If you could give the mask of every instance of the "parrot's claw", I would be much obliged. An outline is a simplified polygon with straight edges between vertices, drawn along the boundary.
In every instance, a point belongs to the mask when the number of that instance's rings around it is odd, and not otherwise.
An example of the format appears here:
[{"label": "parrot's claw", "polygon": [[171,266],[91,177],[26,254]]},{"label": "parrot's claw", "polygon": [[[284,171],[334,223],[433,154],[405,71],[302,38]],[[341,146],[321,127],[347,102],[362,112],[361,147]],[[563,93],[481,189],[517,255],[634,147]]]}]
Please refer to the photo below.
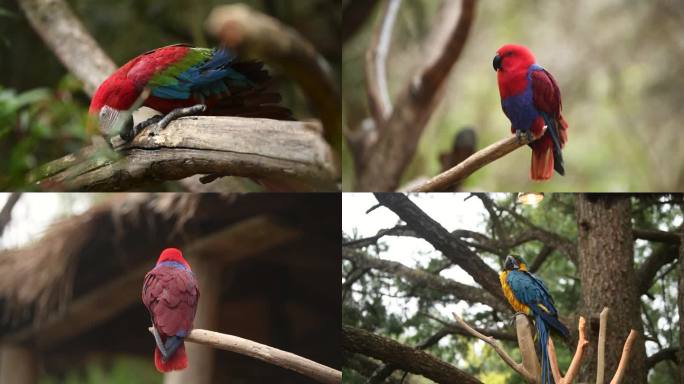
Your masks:
[{"label": "parrot's claw", "polygon": [[517,130],[515,134],[516,134],[516,137],[518,144],[522,145],[524,144],[528,144],[534,141],[535,139],[531,131],[530,130],[526,131]]},{"label": "parrot's claw", "polygon": [[158,123],[162,119],[163,115],[155,115],[140,123],[128,129],[121,133],[121,137],[124,141],[128,142],[132,141],[135,137],[147,127],[154,124]]},{"label": "parrot's claw", "polygon": [[165,129],[167,125],[177,118],[196,114],[205,111],[207,107],[203,104],[198,104],[189,107],[183,108],[178,108],[171,111],[156,122],[155,126],[150,129],[150,135],[157,135],[161,130]]},{"label": "parrot's claw", "polygon": [[516,311],[512,317],[511,317],[510,321],[510,325],[513,326],[515,322],[517,316],[519,315],[523,315],[527,316],[527,314],[526,313],[517,311],[517,313]]}]

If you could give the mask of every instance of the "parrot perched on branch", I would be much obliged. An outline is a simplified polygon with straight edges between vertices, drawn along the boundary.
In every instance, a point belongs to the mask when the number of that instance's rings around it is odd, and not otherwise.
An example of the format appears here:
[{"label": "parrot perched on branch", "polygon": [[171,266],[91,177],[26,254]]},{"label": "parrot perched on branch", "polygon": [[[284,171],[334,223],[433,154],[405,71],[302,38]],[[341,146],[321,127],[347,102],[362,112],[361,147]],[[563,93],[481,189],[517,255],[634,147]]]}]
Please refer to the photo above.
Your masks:
[{"label": "parrot perched on branch", "polygon": [[553,175],[554,168],[561,176],[565,173],[562,153],[562,149],[567,140],[568,125],[561,114],[562,105],[560,91],[553,76],[547,71],[536,63],[535,57],[526,46],[509,44],[500,48],[493,60],[493,67],[496,72],[503,111],[512,123],[511,130],[520,139],[525,134],[532,150],[532,157],[530,174],[531,180],[549,180]]},{"label": "parrot perched on branch", "polygon": [[146,274],[142,292],[142,300],[149,312],[152,320],[156,345],[154,355],[155,366],[159,372],[186,369],[188,361],[183,340],[191,331],[199,297],[199,290],[194,276],[189,265],[184,258],[180,250],[173,248],[163,250],[154,268]]},{"label": "parrot perched on branch", "polygon": [[551,384],[550,360],[548,355],[547,346],[551,330],[558,332],[561,336],[567,339],[569,335],[569,329],[558,320],[558,314],[554,305],[554,301],[543,281],[528,271],[526,261],[521,256],[508,256],[504,263],[504,269],[500,274],[500,280],[503,292],[505,296],[515,311],[534,318],[534,322],[537,330],[537,338],[540,347],[542,364],[542,377],[541,384]]},{"label": "parrot perched on branch", "polygon": [[[192,47],[184,44],[177,44],[156,49],[135,57],[116,71],[99,86],[90,104],[89,113],[93,122],[96,118],[101,133],[107,137],[118,135],[130,142],[144,127],[157,123],[157,129],[162,129],[175,118],[199,113],[248,117],[260,117],[292,121],[291,111],[277,104],[280,100],[279,93],[266,91],[270,77],[260,61],[239,61],[234,53],[226,48],[213,49]],[[133,127],[132,112],[142,106],[146,106],[167,115],[163,118],[158,115],[142,122]]]}]

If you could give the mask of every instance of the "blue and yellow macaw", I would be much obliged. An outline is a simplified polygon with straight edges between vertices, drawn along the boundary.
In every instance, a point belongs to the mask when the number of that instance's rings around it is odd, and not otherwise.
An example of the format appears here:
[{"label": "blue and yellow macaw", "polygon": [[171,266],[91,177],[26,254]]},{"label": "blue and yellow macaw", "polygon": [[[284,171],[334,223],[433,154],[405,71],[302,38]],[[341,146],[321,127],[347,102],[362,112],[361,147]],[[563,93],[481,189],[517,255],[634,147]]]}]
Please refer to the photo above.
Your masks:
[{"label": "blue and yellow macaw", "polygon": [[541,353],[542,367],[542,384],[551,384],[550,369],[550,362],[547,349],[550,328],[557,331],[565,338],[569,338],[569,331],[558,319],[553,299],[543,281],[528,271],[526,263],[521,256],[508,256],[504,263],[504,269],[500,274],[500,281],[505,296],[515,311],[534,318],[534,322],[537,330]]}]

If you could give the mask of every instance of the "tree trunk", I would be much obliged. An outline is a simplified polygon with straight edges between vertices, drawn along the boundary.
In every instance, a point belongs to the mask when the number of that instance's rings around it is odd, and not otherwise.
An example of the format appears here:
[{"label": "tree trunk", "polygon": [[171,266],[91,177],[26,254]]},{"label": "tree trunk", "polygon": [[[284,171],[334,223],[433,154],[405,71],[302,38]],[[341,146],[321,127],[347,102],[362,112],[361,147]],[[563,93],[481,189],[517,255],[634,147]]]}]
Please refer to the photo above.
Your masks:
[{"label": "tree trunk", "polygon": [[38,383],[38,368],[35,355],[32,350],[24,346],[5,344],[0,347],[0,383],[25,384],[33,384]]},{"label": "tree trunk", "polygon": [[630,197],[615,195],[594,195],[580,194],[577,198],[578,245],[582,300],[580,313],[590,319],[590,325],[587,330],[587,338],[592,341],[587,350],[587,363],[580,375],[579,382],[596,382],[596,341],[598,337],[598,316],[603,307],[610,307],[606,339],[606,358],[605,375],[606,381],[613,377],[621,356],[623,345],[631,329],[635,329],[640,335],[635,344],[630,357],[630,365],[623,382],[627,384],[646,383],[645,352],[642,324],[640,317],[640,296],[637,290],[637,281],[633,261],[633,243],[630,216]]}]

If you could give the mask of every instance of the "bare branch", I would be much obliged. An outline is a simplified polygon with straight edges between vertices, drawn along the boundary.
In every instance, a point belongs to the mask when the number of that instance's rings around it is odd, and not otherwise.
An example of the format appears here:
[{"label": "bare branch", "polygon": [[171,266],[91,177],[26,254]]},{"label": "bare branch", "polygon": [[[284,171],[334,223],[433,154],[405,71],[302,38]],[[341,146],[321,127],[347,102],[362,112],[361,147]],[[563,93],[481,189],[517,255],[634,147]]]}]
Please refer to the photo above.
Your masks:
[{"label": "bare branch", "polygon": [[623,350],[619,364],[617,370],[610,383],[611,384],[619,384],[622,380],[629,365],[629,357],[631,353],[632,348],[638,336],[638,332],[632,329],[629,334],[623,348]]},{"label": "bare branch", "polygon": [[518,332],[518,338],[524,363],[517,363],[507,354],[503,348],[494,338],[485,336],[468,325],[464,320],[454,313],[453,316],[457,324],[473,336],[478,338],[491,346],[503,360],[529,383],[536,383],[537,379],[532,372],[539,372],[539,364],[535,353],[534,344],[529,321],[525,315],[521,314],[516,315],[516,328]]},{"label": "bare branch", "polygon": [[609,311],[608,307],[604,307],[600,314],[599,319],[599,331],[597,353],[597,375],[596,384],[604,384],[605,366],[605,347],[607,327],[607,318]]},{"label": "bare branch", "polygon": [[458,1],[445,1],[440,13],[443,17],[442,22],[437,22],[424,44],[429,54],[435,53],[434,57],[430,57],[424,67],[420,68],[417,75],[406,85],[397,98],[393,112],[382,127],[378,127],[378,140],[356,160],[358,179],[357,190],[392,191],[398,187],[401,176],[415,154],[419,139],[430,117],[440,101],[448,75],[459,57],[465,45],[475,13],[476,0],[463,0],[459,15]]},{"label": "bare branch", "polygon": [[116,148],[122,156],[114,159],[103,158],[91,146],[75,156],[70,155],[43,166],[34,176],[41,188],[53,190],[123,190],[138,187],[155,181],[180,179],[197,174],[235,175],[285,183],[299,190],[334,190],[338,171],[334,165],[332,151],[319,134],[320,128],[314,123],[282,121],[263,119],[206,116],[182,118],[174,121],[157,136],[148,136],[148,130],[144,131],[130,144],[118,143]]},{"label": "bare branch", "polygon": [[62,0],[18,0],[19,4],[33,27],[68,70],[84,83],[84,88],[87,93],[92,95],[96,89],[110,74],[116,70],[116,66],[90,35],[80,21],[73,13],[67,3]]},{"label": "bare branch", "polygon": [[483,149],[478,151],[454,167],[432,178],[423,184],[413,189],[412,192],[424,192],[445,191],[455,184],[461,182],[473,173],[488,164],[527,144],[526,140],[519,141],[514,135],[494,143]]},{"label": "bare branch", "polygon": [[480,380],[424,351],[401,344],[391,339],[374,334],[364,330],[349,326],[343,324],[342,329],[342,348],[349,352],[358,353],[381,360],[388,364],[393,364],[399,369],[418,374],[439,383],[481,384]]},{"label": "bare branch", "polygon": [[[215,348],[233,352],[264,361],[296,372],[322,383],[336,384],[341,382],[341,372],[295,354],[242,338],[236,336],[200,329],[193,329],[185,339],[186,342],[192,342],[210,346]],[[151,326],[148,330],[152,333],[153,328]]]},{"label": "bare branch", "polygon": [[650,370],[652,368],[657,364],[663,361],[669,360],[677,364],[679,363],[678,353],[679,349],[678,347],[668,347],[670,348],[665,348],[647,357],[646,362],[646,368]]},{"label": "bare branch", "polygon": [[388,0],[385,9],[384,15],[381,23],[377,26],[371,43],[366,53],[366,87],[368,95],[368,103],[371,114],[376,123],[376,127],[380,127],[392,112],[393,108],[389,93],[387,82],[386,66],[387,56],[389,51],[393,29],[399,9],[401,4],[401,0]]},{"label": "bare branch", "polygon": [[242,4],[234,4],[215,7],[207,20],[207,29],[215,36],[219,37],[224,44],[246,57],[255,57],[280,68],[298,83],[319,114],[325,128],[325,138],[336,151],[341,145],[341,107],[340,84],[326,60],[316,50],[306,38],[290,27],[271,17]]},{"label": "bare branch", "polygon": [[680,238],[679,234],[671,232],[656,230],[646,229],[642,229],[634,228],[633,231],[633,235],[635,239],[639,239],[646,240],[654,242],[661,242],[676,245],[680,245]]},{"label": "bare branch", "polygon": [[586,321],[584,317],[579,318],[578,328],[579,334],[577,346],[574,356],[568,369],[565,376],[561,376],[557,361],[557,357],[554,344],[552,338],[549,338],[548,347],[548,352],[550,360],[553,377],[556,384],[572,384],[579,371],[586,348],[589,344],[589,342],[586,338]]}]

